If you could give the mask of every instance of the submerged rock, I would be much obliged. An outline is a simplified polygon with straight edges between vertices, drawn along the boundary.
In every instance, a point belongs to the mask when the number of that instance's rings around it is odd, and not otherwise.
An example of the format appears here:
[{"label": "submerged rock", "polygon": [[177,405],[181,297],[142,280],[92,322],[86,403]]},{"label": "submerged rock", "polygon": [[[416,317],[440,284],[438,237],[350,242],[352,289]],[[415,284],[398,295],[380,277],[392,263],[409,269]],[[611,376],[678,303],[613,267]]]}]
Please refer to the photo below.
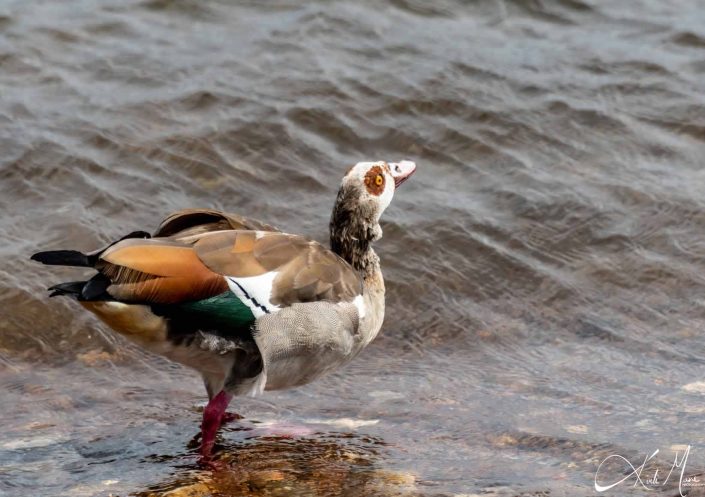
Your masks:
[{"label": "submerged rock", "polygon": [[199,482],[172,490],[162,494],[154,494],[155,497],[159,495],[162,497],[204,497],[212,495],[212,489],[204,483]]}]

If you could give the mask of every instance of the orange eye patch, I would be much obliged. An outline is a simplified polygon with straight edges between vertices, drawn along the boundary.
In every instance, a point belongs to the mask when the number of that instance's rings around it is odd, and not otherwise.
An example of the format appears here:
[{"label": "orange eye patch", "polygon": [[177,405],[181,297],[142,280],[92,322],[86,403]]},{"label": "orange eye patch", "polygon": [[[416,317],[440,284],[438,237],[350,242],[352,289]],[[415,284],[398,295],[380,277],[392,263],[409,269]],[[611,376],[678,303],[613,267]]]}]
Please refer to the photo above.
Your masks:
[{"label": "orange eye patch", "polygon": [[371,195],[379,196],[384,190],[385,182],[385,177],[382,168],[379,166],[372,166],[367,172],[364,178],[364,182],[367,190]]}]

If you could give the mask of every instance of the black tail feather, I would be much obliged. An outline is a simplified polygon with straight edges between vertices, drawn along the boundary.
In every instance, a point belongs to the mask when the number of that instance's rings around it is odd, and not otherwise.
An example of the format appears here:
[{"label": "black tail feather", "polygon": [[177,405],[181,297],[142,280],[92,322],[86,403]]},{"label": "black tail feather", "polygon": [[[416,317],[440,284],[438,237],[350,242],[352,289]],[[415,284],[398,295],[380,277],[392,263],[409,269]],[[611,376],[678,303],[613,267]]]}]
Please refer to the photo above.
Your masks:
[{"label": "black tail feather", "polygon": [[112,300],[112,298],[106,291],[111,283],[108,277],[100,273],[98,273],[90,279],[86,281],[77,281],[61,283],[47,289],[51,292],[49,297],[60,296],[70,296],[82,301]]},{"label": "black tail feather", "polygon": [[77,298],[80,297],[83,288],[87,281],[77,281],[73,282],[67,282],[55,285],[47,289],[51,292],[50,297],[66,295],[73,296]]},{"label": "black tail feather", "polygon": [[[143,231],[134,231],[103,248],[87,254],[73,250],[58,250],[38,252],[32,255],[31,259],[47,265],[56,265],[80,267],[95,267],[101,254],[111,246],[123,240],[133,238],[150,238],[150,234]],[[71,296],[82,301],[112,300],[106,289],[111,285],[111,280],[105,275],[100,272],[87,281],[77,281],[61,283],[48,288],[51,297],[58,296]]]},{"label": "black tail feather", "polygon": [[32,255],[31,259],[42,263],[46,265],[57,265],[81,267],[94,267],[98,260],[100,254],[115,244],[126,239],[135,238],[150,238],[150,234],[143,231],[134,231],[107,246],[102,249],[86,254],[73,250],[58,250],[38,252]]},{"label": "black tail feather", "polygon": [[110,286],[111,282],[109,278],[101,273],[98,273],[85,283],[81,290],[81,296],[80,300],[85,300],[87,301],[111,299],[106,290]]},{"label": "black tail feather", "polygon": [[54,251],[49,251],[39,252],[32,255],[31,259],[47,265],[58,265],[84,267],[92,267],[90,259],[87,255],[78,251],[70,250],[56,250]]}]

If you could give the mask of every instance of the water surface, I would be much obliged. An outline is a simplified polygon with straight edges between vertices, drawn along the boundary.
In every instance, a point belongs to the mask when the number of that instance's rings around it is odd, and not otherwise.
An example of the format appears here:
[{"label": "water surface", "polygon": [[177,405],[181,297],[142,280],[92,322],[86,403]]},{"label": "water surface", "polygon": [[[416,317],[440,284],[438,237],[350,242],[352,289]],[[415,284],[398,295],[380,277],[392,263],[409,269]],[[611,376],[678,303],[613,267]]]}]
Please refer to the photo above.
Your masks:
[{"label": "water surface", "polygon": [[[111,1],[11,1],[0,4],[0,271],[0,420],[0,495],[67,496],[254,495],[592,495],[596,465],[613,453],[639,462],[659,448],[658,462],[668,467],[674,453],[689,444],[688,474],[705,470],[705,299],[705,12],[698,2],[557,0],[339,2]],[[124,342],[70,301],[46,298],[45,286],[81,276],[81,270],[43,268],[27,259],[37,249],[92,249],[135,229],[153,229],[171,210],[210,206],[244,214],[323,241],[337,185],[344,171],[359,159],[414,159],[420,167],[386,212],[378,250],[388,286],[387,319],[379,338],[347,368],[309,386],[232,403],[246,419],[223,430],[219,449],[228,469],[214,474],[196,467],[196,439],[205,395],[197,375]],[[631,480],[611,495],[644,495]]]}]

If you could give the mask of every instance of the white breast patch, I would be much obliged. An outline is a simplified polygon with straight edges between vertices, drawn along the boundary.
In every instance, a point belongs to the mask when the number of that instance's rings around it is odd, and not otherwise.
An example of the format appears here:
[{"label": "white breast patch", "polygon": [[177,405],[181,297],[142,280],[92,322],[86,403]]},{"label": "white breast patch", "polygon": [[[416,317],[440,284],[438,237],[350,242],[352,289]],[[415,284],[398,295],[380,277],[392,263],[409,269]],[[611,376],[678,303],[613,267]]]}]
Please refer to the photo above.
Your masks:
[{"label": "white breast patch", "polygon": [[361,321],[365,316],[366,311],[365,306],[364,299],[363,295],[358,295],[353,301],[353,303],[356,307],[358,311],[358,316]]},{"label": "white breast patch", "polygon": [[272,292],[273,282],[279,272],[268,272],[264,274],[252,277],[237,278],[228,276],[226,279],[229,287],[238,298],[249,307],[255,317],[258,318],[266,314],[277,312],[281,308],[270,302]]}]

